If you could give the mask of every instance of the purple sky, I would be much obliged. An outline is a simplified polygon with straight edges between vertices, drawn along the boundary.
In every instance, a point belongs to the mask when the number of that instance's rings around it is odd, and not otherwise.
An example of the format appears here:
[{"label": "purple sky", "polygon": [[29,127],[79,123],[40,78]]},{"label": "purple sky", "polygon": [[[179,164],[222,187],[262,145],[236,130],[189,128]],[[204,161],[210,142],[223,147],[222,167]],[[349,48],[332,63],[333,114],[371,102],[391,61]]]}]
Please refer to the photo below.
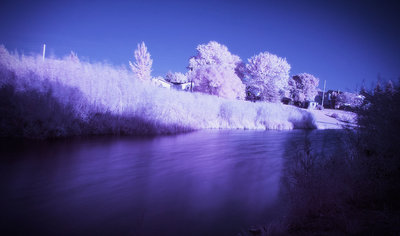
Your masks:
[{"label": "purple sky", "polygon": [[164,75],[168,70],[185,72],[189,57],[194,55],[196,45],[214,40],[226,45],[232,53],[237,54],[244,60],[260,52],[267,51],[286,58],[292,67],[291,75],[303,72],[311,73],[323,80],[327,80],[327,87],[331,89],[355,90],[365,79],[367,87],[378,78],[397,80],[400,76],[400,15],[400,7],[393,1],[260,1],[253,0],[243,1],[188,1],[154,1],[150,0],[134,1],[35,1],[3,0],[0,4],[0,44],[4,44],[8,50],[17,50],[26,54],[41,52],[42,43],[46,43],[48,53],[58,56],[63,56],[73,50],[81,57],[96,61],[105,61],[117,65],[128,65],[128,61],[133,59],[133,52],[138,42],[145,41],[154,60],[153,69],[153,76]]}]

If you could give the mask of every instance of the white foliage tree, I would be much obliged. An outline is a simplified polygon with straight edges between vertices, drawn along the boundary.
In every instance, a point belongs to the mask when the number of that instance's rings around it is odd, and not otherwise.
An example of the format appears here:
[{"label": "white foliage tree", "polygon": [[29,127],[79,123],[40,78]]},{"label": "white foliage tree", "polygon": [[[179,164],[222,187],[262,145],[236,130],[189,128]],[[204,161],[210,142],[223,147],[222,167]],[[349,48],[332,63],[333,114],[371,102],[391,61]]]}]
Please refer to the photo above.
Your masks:
[{"label": "white foliage tree", "polygon": [[301,73],[301,74],[293,76],[288,82],[290,91],[290,96],[293,100],[297,102],[314,101],[315,96],[319,93],[318,92],[317,88],[319,84],[319,79],[312,75],[307,73]]},{"label": "white foliage tree", "polygon": [[359,96],[359,94],[347,92],[342,92],[338,94],[336,101],[336,103],[339,107],[344,106],[349,106],[353,108],[354,108],[358,107],[362,105],[364,100],[363,96]]},{"label": "white foliage tree", "polygon": [[254,89],[261,91],[261,100],[273,102],[279,101],[279,99],[285,95],[287,89],[289,74],[291,67],[287,62],[285,58],[282,58],[268,52],[263,52],[248,59],[248,63],[246,65],[246,75],[244,80],[247,86]]},{"label": "white foliage tree", "polygon": [[198,67],[205,65],[222,65],[228,69],[235,70],[237,65],[242,61],[237,55],[231,54],[226,46],[214,41],[210,41],[209,43],[205,44],[201,44],[197,46],[197,55],[191,58],[190,59],[188,68],[192,70]]},{"label": "white foliage tree", "polygon": [[197,50],[197,55],[191,58],[190,58],[188,67],[190,70],[188,74],[189,81],[194,82],[194,91],[197,91],[231,99],[244,99],[245,95],[245,87],[235,70],[237,66],[241,61],[239,57],[230,53],[227,47],[214,41],[212,41],[207,44],[198,45]]},{"label": "white foliage tree", "polygon": [[241,81],[234,71],[222,66],[214,65],[206,65],[200,67],[196,69],[190,74],[190,78],[194,85],[194,91],[196,91],[230,99],[238,99],[243,100],[245,97],[245,85]]},{"label": "white foliage tree", "polygon": [[151,59],[150,54],[147,50],[147,48],[144,42],[140,43],[142,44],[138,44],[138,48],[137,48],[134,53],[135,61],[133,64],[130,60],[129,63],[132,70],[139,79],[146,80],[150,80],[151,78],[151,69],[153,60]]}]

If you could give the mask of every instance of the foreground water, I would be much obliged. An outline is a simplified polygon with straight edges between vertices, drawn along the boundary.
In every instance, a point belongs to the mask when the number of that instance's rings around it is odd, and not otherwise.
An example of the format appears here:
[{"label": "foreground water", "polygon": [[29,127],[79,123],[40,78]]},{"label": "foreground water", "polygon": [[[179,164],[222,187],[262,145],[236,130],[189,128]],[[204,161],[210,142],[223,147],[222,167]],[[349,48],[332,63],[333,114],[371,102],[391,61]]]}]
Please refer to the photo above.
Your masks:
[{"label": "foreground water", "polygon": [[212,130],[179,135],[150,138],[115,138],[110,137],[43,142],[27,142],[23,143],[2,141],[0,167],[0,233],[19,233],[65,235],[75,234],[176,235],[234,235],[251,225],[264,224],[285,214],[285,194],[281,179],[285,162],[290,161],[290,156],[301,150],[306,136],[311,141],[313,151],[329,155],[340,150],[340,138],[344,132],[331,130],[319,131],[245,131],[241,130],[227,131]]}]

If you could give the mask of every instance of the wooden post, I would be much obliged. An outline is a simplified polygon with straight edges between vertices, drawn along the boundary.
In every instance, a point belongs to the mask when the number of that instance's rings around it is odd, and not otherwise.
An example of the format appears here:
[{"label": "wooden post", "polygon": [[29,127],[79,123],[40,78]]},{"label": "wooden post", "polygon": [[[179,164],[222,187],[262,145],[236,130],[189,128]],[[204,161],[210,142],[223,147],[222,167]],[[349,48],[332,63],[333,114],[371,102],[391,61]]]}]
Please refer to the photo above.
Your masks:
[{"label": "wooden post", "polygon": [[45,60],[45,56],[46,44],[43,44],[43,62]]},{"label": "wooden post", "polygon": [[323,108],[324,106],[324,97],[326,84],[326,80],[324,80],[324,86],[322,100],[322,104],[321,104]]}]

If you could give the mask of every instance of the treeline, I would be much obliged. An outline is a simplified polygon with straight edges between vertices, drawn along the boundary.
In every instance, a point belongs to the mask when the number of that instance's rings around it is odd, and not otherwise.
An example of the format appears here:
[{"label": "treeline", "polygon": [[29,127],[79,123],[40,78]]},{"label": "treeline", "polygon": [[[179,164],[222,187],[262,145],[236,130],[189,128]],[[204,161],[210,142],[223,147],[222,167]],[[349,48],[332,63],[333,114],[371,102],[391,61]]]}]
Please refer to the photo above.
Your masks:
[{"label": "treeline", "polygon": [[[256,101],[278,102],[285,98],[289,98],[296,102],[312,101],[317,94],[317,88],[320,80],[311,74],[304,73],[290,77],[290,71],[291,67],[287,60],[276,55],[266,52],[259,53],[248,59],[247,62],[242,61],[239,56],[230,53],[227,47],[214,41],[204,44],[197,45],[197,54],[189,59],[188,71],[184,74],[177,72],[174,73],[170,72],[162,79],[176,83],[183,83],[188,82],[192,83],[192,91],[215,95],[223,98]],[[142,42],[134,52],[135,62],[129,62],[133,71],[140,80],[152,80],[151,73],[152,60],[145,44]]]}]

